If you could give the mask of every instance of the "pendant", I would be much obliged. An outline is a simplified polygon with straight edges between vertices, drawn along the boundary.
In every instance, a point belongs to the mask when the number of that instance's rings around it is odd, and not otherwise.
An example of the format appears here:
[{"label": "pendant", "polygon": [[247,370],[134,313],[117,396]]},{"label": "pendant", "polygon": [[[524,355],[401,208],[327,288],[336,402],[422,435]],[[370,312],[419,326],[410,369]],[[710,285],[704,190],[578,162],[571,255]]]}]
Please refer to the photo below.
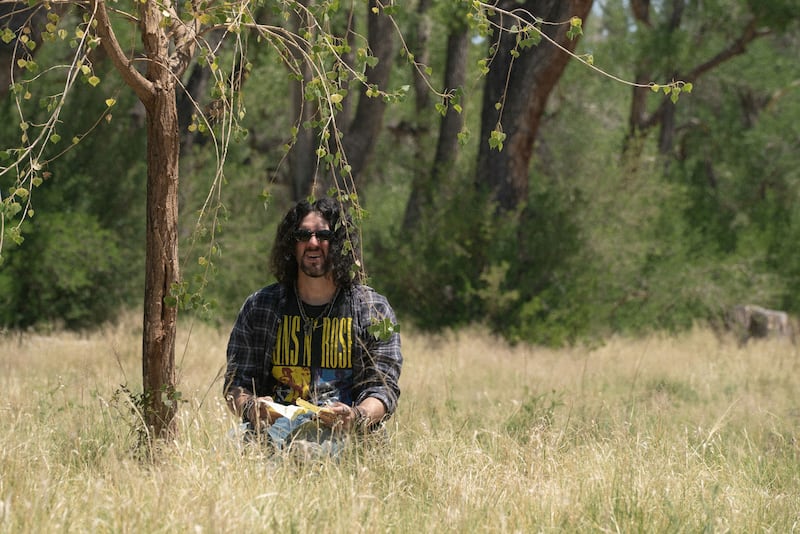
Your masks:
[{"label": "pendant", "polygon": [[314,319],[313,322],[310,320],[305,321],[304,326],[304,333],[306,337],[310,337],[311,336],[316,325],[316,319]]}]

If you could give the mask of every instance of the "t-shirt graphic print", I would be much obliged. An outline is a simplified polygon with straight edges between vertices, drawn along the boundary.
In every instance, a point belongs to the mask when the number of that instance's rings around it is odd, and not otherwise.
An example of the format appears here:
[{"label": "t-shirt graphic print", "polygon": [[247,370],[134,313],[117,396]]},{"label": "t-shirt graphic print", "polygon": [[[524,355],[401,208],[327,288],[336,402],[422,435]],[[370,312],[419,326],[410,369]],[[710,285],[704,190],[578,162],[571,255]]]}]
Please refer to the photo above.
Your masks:
[{"label": "t-shirt graphic print", "polygon": [[351,404],[353,372],[352,365],[353,343],[353,319],[343,298],[336,298],[329,311],[327,306],[311,306],[303,303],[306,320],[300,311],[297,300],[292,294],[287,301],[287,306],[281,322],[272,356],[272,371],[271,382],[273,400],[285,404],[294,404],[297,398],[302,398],[320,406],[327,401],[338,401]]}]

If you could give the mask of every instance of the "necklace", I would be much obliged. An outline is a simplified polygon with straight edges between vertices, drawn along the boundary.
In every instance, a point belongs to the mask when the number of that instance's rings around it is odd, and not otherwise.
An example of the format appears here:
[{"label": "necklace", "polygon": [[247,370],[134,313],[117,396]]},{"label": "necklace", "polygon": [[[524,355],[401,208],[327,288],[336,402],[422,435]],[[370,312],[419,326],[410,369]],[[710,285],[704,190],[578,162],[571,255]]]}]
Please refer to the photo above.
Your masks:
[{"label": "necklace", "polygon": [[312,319],[307,316],[304,305],[299,296],[299,292],[296,283],[294,289],[297,304],[299,309],[303,324],[304,336],[310,337],[317,326],[318,319],[323,318],[328,318],[332,312],[333,306],[337,298],[340,291],[338,287],[332,299],[327,304],[320,316]]}]

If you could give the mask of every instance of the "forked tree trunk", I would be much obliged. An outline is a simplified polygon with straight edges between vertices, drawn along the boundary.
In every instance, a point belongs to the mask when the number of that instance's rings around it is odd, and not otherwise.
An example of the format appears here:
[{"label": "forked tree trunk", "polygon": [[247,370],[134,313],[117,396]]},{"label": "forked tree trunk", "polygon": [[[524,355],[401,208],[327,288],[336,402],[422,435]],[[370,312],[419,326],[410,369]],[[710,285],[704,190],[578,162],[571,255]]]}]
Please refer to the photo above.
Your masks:
[{"label": "forked tree trunk", "polygon": [[[458,156],[459,149],[458,136],[464,124],[464,117],[450,106],[441,120],[434,159],[429,174],[417,173],[412,180],[412,190],[406,205],[403,223],[404,231],[413,231],[418,227],[423,214],[433,203],[434,199],[444,193],[442,183],[447,183],[447,176],[453,172],[453,166]],[[448,37],[444,88],[448,90],[463,88],[466,78],[469,39],[470,35],[466,26],[453,29]]]}]

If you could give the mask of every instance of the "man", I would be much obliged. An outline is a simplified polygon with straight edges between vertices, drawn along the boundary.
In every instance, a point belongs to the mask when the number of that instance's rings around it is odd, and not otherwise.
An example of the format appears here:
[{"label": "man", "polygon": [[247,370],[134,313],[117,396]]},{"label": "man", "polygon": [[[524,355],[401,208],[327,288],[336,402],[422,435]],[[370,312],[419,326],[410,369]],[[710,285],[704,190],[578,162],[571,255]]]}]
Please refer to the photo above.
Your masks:
[{"label": "man", "polygon": [[[372,335],[378,325],[395,325],[397,321],[387,300],[371,288],[358,282],[357,242],[351,222],[342,206],[333,199],[323,198],[313,203],[302,201],[288,211],[278,228],[271,256],[271,269],[277,281],[249,296],[243,304],[231,333],[227,350],[227,368],[224,393],[229,408],[256,432],[266,432],[274,444],[281,447],[296,437],[298,428],[305,427],[304,439],[309,439],[309,425],[317,429],[316,440],[323,441],[341,437],[353,431],[374,429],[394,413],[399,395],[398,381],[402,365],[400,336],[390,329],[385,336]],[[306,403],[322,408],[295,418],[285,417],[281,407]]]}]

